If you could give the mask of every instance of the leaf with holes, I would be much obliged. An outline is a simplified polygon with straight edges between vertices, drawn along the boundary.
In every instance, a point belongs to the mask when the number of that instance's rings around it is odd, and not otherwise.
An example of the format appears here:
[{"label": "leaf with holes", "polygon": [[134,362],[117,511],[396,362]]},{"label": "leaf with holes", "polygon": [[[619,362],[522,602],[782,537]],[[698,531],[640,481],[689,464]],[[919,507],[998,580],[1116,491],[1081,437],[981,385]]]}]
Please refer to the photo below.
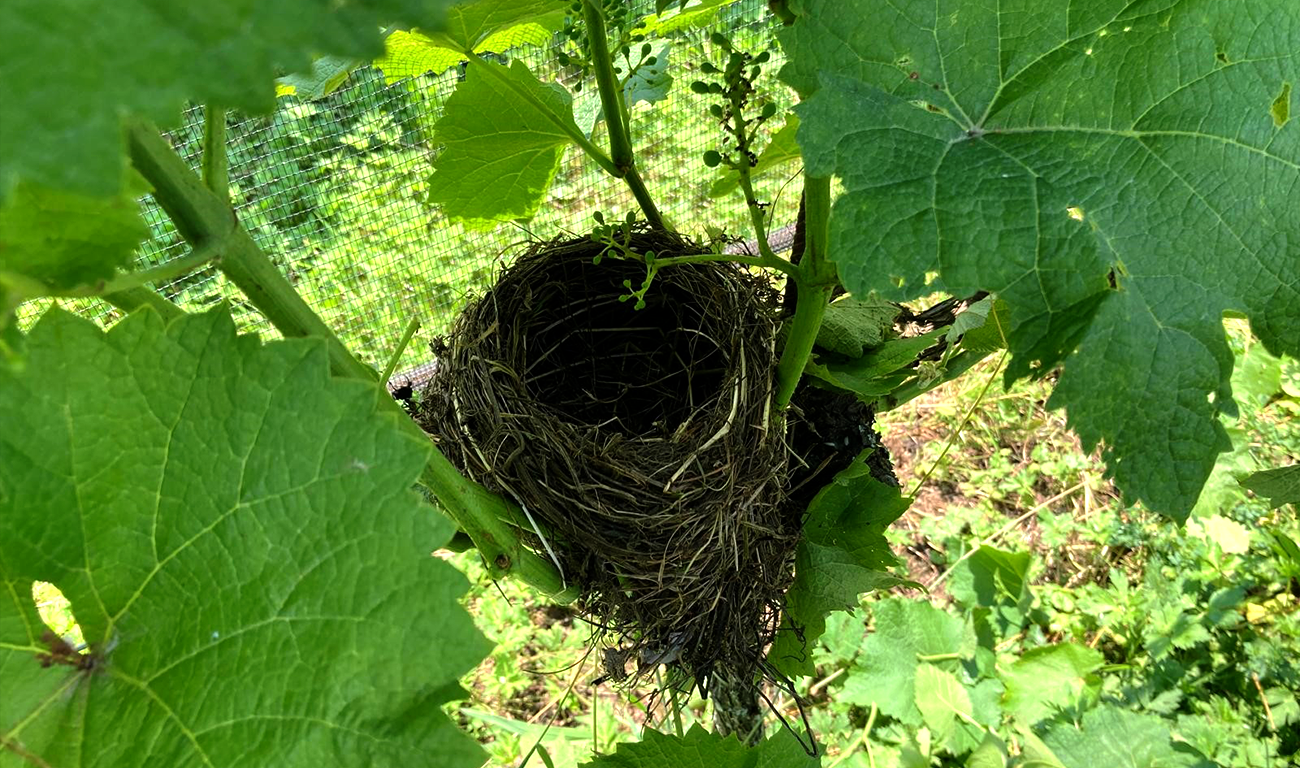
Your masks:
[{"label": "leaf with holes", "polygon": [[1087,448],[1102,444],[1110,471],[1125,494],[1179,519],[1186,518],[1219,453],[1231,447],[1217,416],[1231,411],[1232,356],[1220,321],[1225,310],[1243,313],[1270,352],[1300,354],[1300,215],[1300,126],[1277,101],[1300,76],[1300,6],[1291,0],[1225,3],[1214,0],[1103,0],[1083,4],[1062,0],[1007,5],[967,0],[925,5],[873,0],[806,0],[794,25],[780,34],[790,60],[781,75],[803,95],[798,138],[809,174],[840,177],[845,191],[834,204],[829,247],[847,289],[907,300],[939,290],[962,296],[984,289],[996,293],[1010,308],[1008,381],[1065,366],[1050,405],[1064,408]]},{"label": "leaf with holes", "polygon": [[[411,492],[429,448],[400,430],[395,415],[380,410],[375,385],[329,377],[325,345],[316,339],[262,343],[239,335],[224,308],[167,324],[151,311],[133,314],[107,332],[57,309],[46,314],[27,338],[25,371],[0,370],[0,579],[7,587],[0,601],[0,754],[30,756],[32,764],[66,766],[414,765],[438,754],[440,766],[478,766],[483,754],[441,711],[440,704],[463,696],[456,680],[480,660],[489,646],[458,603],[466,580],[431,554],[453,531]],[[83,656],[44,632],[30,595],[33,580],[50,581],[65,593],[89,644]]]}]

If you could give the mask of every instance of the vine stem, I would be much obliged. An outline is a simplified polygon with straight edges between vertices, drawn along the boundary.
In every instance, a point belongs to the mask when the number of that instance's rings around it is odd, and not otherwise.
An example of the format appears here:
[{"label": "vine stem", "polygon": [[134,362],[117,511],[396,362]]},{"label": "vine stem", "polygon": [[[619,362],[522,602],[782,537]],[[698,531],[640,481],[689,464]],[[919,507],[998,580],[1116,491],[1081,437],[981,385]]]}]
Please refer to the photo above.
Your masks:
[{"label": "vine stem", "polygon": [[621,96],[622,88],[614,72],[603,12],[595,0],[582,0],[584,21],[590,42],[592,63],[609,136],[610,158],[615,169],[614,175],[625,181],[650,225],[659,230],[665,229],[664,222],[635,165],[629,124]]},{"label": "vine stem", "polygon": [[[327,344],[330,367],[335,375],[379,384],[376,372],[355,358],[299,295],[239,223],[232,208],[202,182],[152,125],[134,121],[127,129],[129,155],[135,168],[152,184],[154,197],[184,237],[196,250],[213,241],[222,243],[220,268],[285,337],[322,337]],[[386,392],[377,399],[381,408],[395,415],[403,431],[430,447],[430,456],[419,481],[435,495],[450,518],[475,542],[493,579],[514,575],[560,602],[568,602],[575,598],[551,563],[524,548],[517,528],[510,523],[519,515],[513,504],[462,475]]]},{"label": "vine stem", "polygon": [[598,166],[612,176],[619,177],[620,173],[614,163],[608,155],[585,136],[572,119],[565,120],[554,112],[534,94],[507,73],[507,68],[501,65],[487,62],[472,51],[463,50],[459,52],[466,57],[470,63],[478,65],[478,71],[496,80],[511,91],[514,96],[527,103],[542,114],[557,128],[565,133],[567,137],[580,147]]},{"label": "vine stem", "polygon": [[224,202],[229,202],[229,167],[226,146],[226,113],[225,109],[212,104],[205,105],[202,165],[202,175],[205,185]]},{"label": "vine stem", "polygon": [[702,253],[660,258],[655,258],[653,264],[657,267],[667,267],[685,264],[719,262],[737,263],[752,266],[774,269],[792,277],[798,275],[798,267],[785,260],[778,257],[751,256],[742,254],[712,253]]},{"label": "vine stem", "polygon": [[775,406],[778,411],[784,410],[789,404],[809,359],[837,280],[836,270],[827,253],[830,209],[830,177],[805,177],[805,200],[806,244],[795,278],[798,301],[785,345],[777,366],[777,386]]}]

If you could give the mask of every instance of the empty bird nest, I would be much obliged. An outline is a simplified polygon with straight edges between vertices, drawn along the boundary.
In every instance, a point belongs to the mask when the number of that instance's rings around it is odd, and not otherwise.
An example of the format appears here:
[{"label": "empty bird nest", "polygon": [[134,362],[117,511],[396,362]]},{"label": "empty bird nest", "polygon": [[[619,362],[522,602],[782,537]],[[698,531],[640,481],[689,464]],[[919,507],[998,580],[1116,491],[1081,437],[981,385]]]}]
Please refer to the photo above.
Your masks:
[{"label": "empty bird nest", "polygon": [[[798,537],[801,513],[785,503],[787,451],[781,428],[770,419],[778,346],[779,305],[770,284],[729,263],[671,265],[658,272],[640,310],[622,296],[647,275],[643,262],[607,256],[594,264],[603,247],[587,238],[533,244],[458,320],[448,337],[436,343],[440,366],[421,397],[420,421],[441,448],[467,475],[518,503],[538,525],[524,534],[534,551],[557,564],[567,584],[581,588],[580,606],[594,625],[605,630],[605,674],[619,682],[668,663],[705,689],[710,678],[753,679],[776,627]],[[707,250],[673,233],[641,231],[632,235],[631,250],[664,258]]]}]

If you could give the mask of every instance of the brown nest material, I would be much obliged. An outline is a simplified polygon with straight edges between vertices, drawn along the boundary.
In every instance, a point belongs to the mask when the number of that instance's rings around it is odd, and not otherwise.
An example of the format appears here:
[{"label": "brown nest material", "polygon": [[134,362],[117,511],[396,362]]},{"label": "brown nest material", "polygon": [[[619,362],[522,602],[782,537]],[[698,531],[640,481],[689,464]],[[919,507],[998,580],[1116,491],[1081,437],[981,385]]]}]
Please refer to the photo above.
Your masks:
[{"label": "brown nest material", "polygon": [[[659,272],[641,310],[619,296],[640,285],[647,271],[641,262],[607,256],[595,265],[601,246],[585,238],[532,245],[483,297],[468,306],[439,348],[440,366],[421,399],[421,423],[465,474],[518,502],[546,533],[546,540],[525,529],[535,552],[557,563],[567,583],[581,587],[580,608],[606,632],[605,673],[617,682],[671,662],[704,687],[716,675],[752,680],[776,628],[801,521],[785,502],[787,448],[771,415],[780,306],[769,284],[728,263],[674,265]],[[641,231],[630,242],[635,253],[655,252],[659,258],[704,251],[676,234]]]}]

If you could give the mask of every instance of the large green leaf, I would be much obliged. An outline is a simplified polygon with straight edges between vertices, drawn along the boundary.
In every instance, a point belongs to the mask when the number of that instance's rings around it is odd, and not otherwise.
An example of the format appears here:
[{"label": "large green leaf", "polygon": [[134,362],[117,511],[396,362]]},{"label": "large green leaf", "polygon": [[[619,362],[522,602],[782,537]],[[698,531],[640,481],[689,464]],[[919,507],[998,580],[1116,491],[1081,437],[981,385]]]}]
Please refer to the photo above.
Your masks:
[{"label": "large green leaf", "polygon": [[866,640],[859,658],[841,691],[841,701],[866,707],[876,704],[882,713],[898,719],[909,725],[920,726],[924,720],[917,705],[917,672],[926,657],[941,657],[945,660],[934,662],[938,667],[951,672],[959,668],[957,659],[973,655],[976,643],[974,632],[970,624],[923,601],[891,598],[874,605],[875,630]]},{"label": "large green leaf", "polygon": [[962,296],[981,289],[996,292],[1011,308],[1009,380],[1065,366],[1051,404],[1067,408],[1069,421],[1089,449],[1101,442],[1111,472],[1125,494],[1180,519],[1186,516],[1227,438],[1215,416],[1231,410],[1228,380],[1233,366],[1220,318],[1227,309],[1243,313],[1270,351],[1300,354],[1300,215],[1300,120],[1278,121],[1273,104],[1300,75],[1300,5],[1291,0],[1101,0],[1084,4],[1061,0],[955,0],[926,4],[866,0],[805,0],[799,21],[781,35],[790,60],[781,75],[803,95],[798,136],[809,173],[839,176],[846,192],[834,203],[830,248],[848,290],[909,299],[941,289]]},{"label": "large green leaf", "polygon": [[810,649],[825,631],[827,615],[834,611],[848,611],[856,606],[860,593],[892,587],[905,581],[889,571],[897,562],[883,532],[906,511],[912,500],[895,488],[873,478],[863,456],[835,476],[834,480],[823,488],[809,505],[796,555],[796,576],[786,595],[786,616],[768,657],[777,668],[791,677],[813,673]]},{"label": "large green leaf", "polygon": [[394,32],[386,41],[384,54],[374,62],[389,81],[431,72],[437,74],[467,59],[466,52],[485,53],[499,53],[520,45],[545,45],[550,41],[553,33],[562,27],[566,3],[562,0],[472,0],[458,3],[448,9],[446,27],[443,32],[411,30]]},{"label": "large green leaf", "polygon": [[705,730],[696,724],[681,737],[646,729],[642,741],[621,743],[613,754],[601,756],[591,762],[582,764],[582,768],[700,768],[811,768],[820,764],[820,760],[807,754],[797,738],[787,729],[779,730],[755,747],[745,747],[734,735],[725,738]]},{"label": "large green leaf", "polygon": [[[436,755],[440,766],[478,766],[482,752],[441,713],[440,704],[463,695],[456,682],[489,648],[457,601],[467,583],[453,568],[430,555],[453,531],[410,491],[429,450],[379,408],[380,391],[371,384],[329,377],[325,345],[317,339],[261,343],[254,337],[238,337],[225,309],[165,324],[153,311],[133,314],[107,332],[55,308],[29,334],[24,373],[0,369],[0,580],[7,586],[0,601],[0,741],[0,764],[12,766],[15,755],[34,754],[51,767],[417,765]],[[54,582],[69,599],[95,663],[89,672],[61,662],[43,668],[36,655],[52,652],[30,595],[33,580]]]},{"label": "large green leaf", "polygon": [[1003,703],[1006,712],[1020,720],[1025,726],[1030,726],[1062,709],[1077,705],[1086,690],[1099,688],[1101,682],[1094,674],[1106,661],[1101,653],[1078,644],[1066,644],[1035,647],[1026,652],[1002,672],[1000,677],[1006,687]]},{"label": "large green leaf", "polygon": [[445,114],[435,126],[435,134],[444,147],[434,164],[435,170],[429,185],[429,201],[440,205],[449,217],[481,228],[502,221],[530,218],[535,214],[557,170],[564,150],[572,140],[567,128],[576,133],[570,94],[562,88],[544,85],[519,61],[508,67],[486,62],[468,65],[466,78],[447,101]]},{"label": "large green leaf", "polygon": [[915,688],[916,703],[936,743],[944,744],[954,737],[957,728],[973,720],[973,706],[968,692],[953,673],[925,663],[917,669]]},{"label": "large green leaf", "polygon": [[134,260],[136,248],[149,232],[141,216],[138,198],[146,186],[138,176],[131,176],[129,185],[116,195],[100,198],[49,189],[30,182],[20,182],[12,193],[8,204],[0,208],[0,292],[7,280],[24,279],[35,283],[26,289],[15,286],[15,290],[30,297],[45,295],[95,283],[112,277],[116,268],[125,268]]},{"label": "large green leaf", "polygon": [[1179,750],[1172,745],[1168,725],[1158,717],[1126,711],[1109,704],[1086,712],[1079,727],[1069,722],[1053,728],[1043,739],[1043,744],[1051,750],[1052,756],[1067,768],[1178,768],[1183,767],[1209,768],[1212,764],[1190,750]]},{"label": "large green leaf", "polygon": [[20,177],[50,188],[96,197],[108,197],[120,191],[125,163],[121,121],[124,115],[136,115],[164,125],[176,125],[185,102],[210,102],[251,112],[266,112],[274,108],[274,78],[281,71],[309,71],[312,55],[334,55],[359,59],[372,58],[381,52],[381,26],[392,23],[438,28],[446,0],[228,0],[224,2],[178,3],[173,0],[121,0],[106,3],[87,0],[4,0],[0,10],[0,203]]}]

